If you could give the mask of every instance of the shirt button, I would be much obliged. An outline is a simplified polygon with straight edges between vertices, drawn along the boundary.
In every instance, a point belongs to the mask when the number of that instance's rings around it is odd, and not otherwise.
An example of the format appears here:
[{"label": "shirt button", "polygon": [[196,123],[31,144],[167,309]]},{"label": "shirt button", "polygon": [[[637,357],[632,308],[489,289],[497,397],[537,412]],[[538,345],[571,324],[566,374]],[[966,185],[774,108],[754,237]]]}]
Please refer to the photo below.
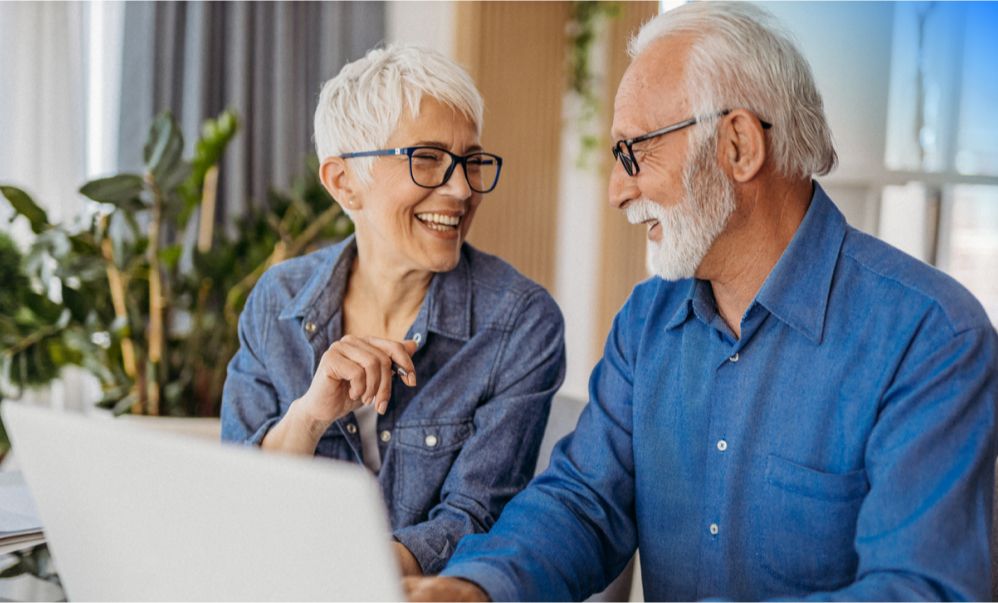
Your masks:
[{"label": "shirt button", "polygon": [[421,342],[421,335],[420,333],[416,333],[413,337],[413,341],[417,344],[417,347]]},{"label": "shirt button", "polygon": [[735,353],[735,354],[729,357],[729,361],[733,362],[734,363],[738,362],[740,357],[739,353]]},{"label": "shirt button", "polygon": [[349,423],[346,425],[346,429],[349,434],[356,434],[358,429],[357,430],[357,426],[353,423]]},{"label": "shirt button", "polygon": [[389,430],[385,430],[380,433],[380,438],[382,442],[389,442],[391,438],[391,434]]},{"label": "shirt button", "polygon": [[726,441],[724,439],[718,440],[716,445],[718,450],[722,452],[726,450],[728,446]]},{"label": "shirt button", "polygon": [[426,446],[432,448],[438,444],[438,440],[437,436],[431,434],[426,436],[425,441]]},{"label": "shirt button", "polygon": [[719,532],[719,527],[716,523],[712,523],[711,525],[710,523],[709,530],[710,534],[716,536]]},{"label": "shirt button", "polygon": [[307,333],[311,334],[315,332],[317,327],[315,323],[311,321],[309,321],[304,324],[304,329]]}]

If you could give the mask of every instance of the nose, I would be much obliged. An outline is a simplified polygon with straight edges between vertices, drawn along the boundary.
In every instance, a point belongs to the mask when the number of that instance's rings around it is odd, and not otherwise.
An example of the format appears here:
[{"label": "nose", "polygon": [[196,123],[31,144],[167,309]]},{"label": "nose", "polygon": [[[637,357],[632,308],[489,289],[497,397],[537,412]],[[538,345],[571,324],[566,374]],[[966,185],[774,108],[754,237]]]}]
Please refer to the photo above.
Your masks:
[{"label": "nose", "polygon": [[465,200],[471,197],[473,191],[471,190],[464,165],[458,162],[456,164],[446,183],[439,188],[447,195],[461,200]]},{"label": "nose", "polygon": [[630,201],[640,196],[639,190],[637,184],[637,178],[628,175],[619,161],[614,160],[613,167],[610,176],[608,186],[608,201],[611,207],[623,210]]}]

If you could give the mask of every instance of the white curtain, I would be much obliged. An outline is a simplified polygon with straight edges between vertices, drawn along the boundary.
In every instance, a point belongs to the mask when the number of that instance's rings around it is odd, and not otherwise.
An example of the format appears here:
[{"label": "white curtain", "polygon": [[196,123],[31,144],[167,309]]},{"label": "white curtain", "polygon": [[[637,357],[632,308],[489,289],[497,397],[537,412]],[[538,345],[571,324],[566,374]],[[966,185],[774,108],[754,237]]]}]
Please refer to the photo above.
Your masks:
[{"label": "white curtain", "polygon": [[[76,192],[87,176],[86,138],[87,126],[87,5],[80,3],[50,3],[0,2],[0,37],[4,47],[0,55],[0,182],[24,189],[44,208],[52,222],[70,220],[80,212],[85,200]],[[28,392],[28,401],[62,407],[82,408],[84,397],[93,397],[93,389],[80,371],[68,371],[64,379],[47,390]],[[0,204],[0,223],[24,251],[30,242],[32,235],[22,219],[11,225],[8,220],[12,212],[5,202]]]}]

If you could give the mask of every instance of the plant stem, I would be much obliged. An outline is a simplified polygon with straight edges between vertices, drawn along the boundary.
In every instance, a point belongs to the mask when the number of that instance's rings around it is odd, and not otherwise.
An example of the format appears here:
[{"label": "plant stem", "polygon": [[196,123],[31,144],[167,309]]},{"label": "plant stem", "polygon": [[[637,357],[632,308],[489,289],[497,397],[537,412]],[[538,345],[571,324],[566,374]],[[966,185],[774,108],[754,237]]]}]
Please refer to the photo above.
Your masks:
[{"label": "plant stem", "polygon": [[[128,320],[127,305],[125,299],[127,285],[114,260],[112,240],[107,235],[101,243],[102,254],[105,260],[108,283],[116,318],[124,320],[127,326]],[[133,380],[133,392],[137,395],[130,411],[134,414],[143,414],[143,396],[139,395],[138,376],[134,345],[130,336],[124,336],[121,341],[122,359],[126,375]],[[106,230],[108,217],[103,218],[105,230]]]},{"label": "plant stem", "polygon": [[211,166],[207,171],[204,178],[204,183],[199,220],[199,227],[197,243],[198,252],[204,254],[210,250],[212,245],[217,190],[218,174],[219,170],[217,164]]},{"label": "plant stem", "polygon": [[162,279],[159,255],[160,249],[160,234],[163,204],[161,192],[148,175],[146,180],[153,192],[153,200],[148,235],[147,257],[149,264],[149,327],[147,360],[150,366],[147,374],[148,414],[156,416],[160,413],[159,403],[160,399],[159,368],[163,354],[163,316]]}]

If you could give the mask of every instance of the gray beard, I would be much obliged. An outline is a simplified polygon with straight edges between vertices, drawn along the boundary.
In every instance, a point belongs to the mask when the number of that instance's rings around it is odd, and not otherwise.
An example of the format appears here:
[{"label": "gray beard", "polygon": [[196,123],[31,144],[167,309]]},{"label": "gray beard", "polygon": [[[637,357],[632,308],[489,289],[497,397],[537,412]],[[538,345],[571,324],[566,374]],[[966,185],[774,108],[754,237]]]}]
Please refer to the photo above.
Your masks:
[{"label": "gray beard", "polygon": [[696,147],[690,155],[683,173],[684,198],[681,203],[673,207],[665,207],[654,203],[646,210],[659,220],[662,230],[662,236],[660,242],[648,241],[648,259],[652,271],[663,279],[673,281],[692,278],[714,242],[724,229],[735,209],[735,197],[734,188],[713,157],[714,139],[709,137]]}]

